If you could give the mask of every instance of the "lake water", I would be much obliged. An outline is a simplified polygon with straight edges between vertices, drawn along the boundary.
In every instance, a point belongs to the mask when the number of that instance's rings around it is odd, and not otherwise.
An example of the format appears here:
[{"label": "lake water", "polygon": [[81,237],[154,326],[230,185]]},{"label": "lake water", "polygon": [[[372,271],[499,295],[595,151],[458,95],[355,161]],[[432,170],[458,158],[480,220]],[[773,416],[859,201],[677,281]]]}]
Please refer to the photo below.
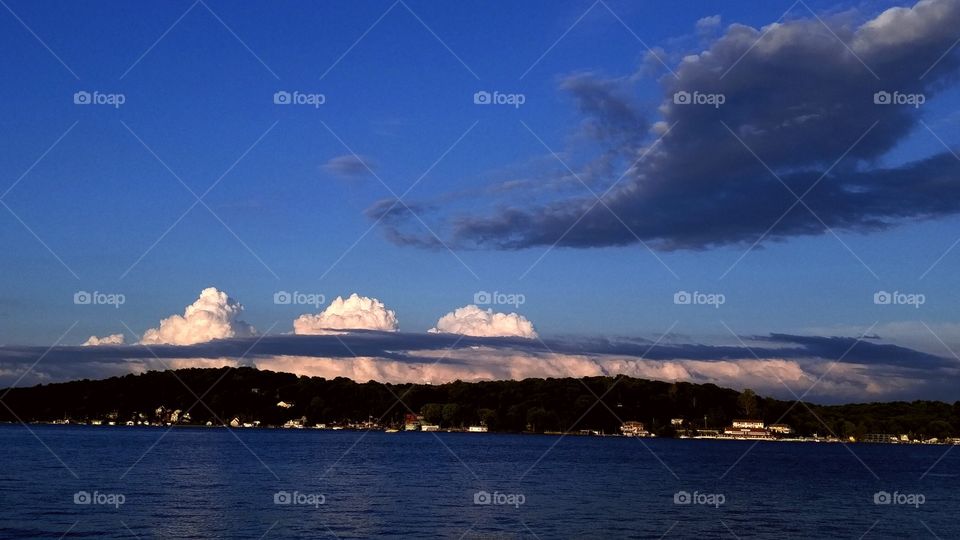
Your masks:
[{"label": "lake water", "polygon": [[960,451],[943,446],[858,445],[576,437],[489,434],[397,433],[297,430],[37,426],[0,425],[0,538],[365,538],[370,537],[479,538],[960,538]]}]

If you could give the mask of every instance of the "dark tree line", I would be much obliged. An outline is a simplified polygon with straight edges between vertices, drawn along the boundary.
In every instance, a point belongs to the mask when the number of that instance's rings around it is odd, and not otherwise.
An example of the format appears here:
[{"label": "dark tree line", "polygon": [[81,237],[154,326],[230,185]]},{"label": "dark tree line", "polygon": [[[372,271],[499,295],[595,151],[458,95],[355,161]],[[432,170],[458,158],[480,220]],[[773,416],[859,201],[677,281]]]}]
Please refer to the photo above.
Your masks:
[{"label": "dark tree line", "polygon": [[[305,418],[309,425],[320,423],[332,424],[373,420],[384,425],[400,425],[407,413],[421,414],[426,422],[453,428],[484,422],[491,431],[564,431],[593,430],[616,434],[622,421],[637,420],[662,437],[675,434],[671,418],[683,418],[687,426],[696,429],[718,429],[729,425],[733,419],[745,417],[790,424],[800,435],[861,436],[871,432],[942,438],[960,435],[960,403],[921,401],[825,406],[777,400],[707,384],[673,383],[624,377],[602,377],[512,380],[469,383],[458,381],[441,385],[360,383],[345,378],[327,379],[243,368],[219,368],[153,372],[94,381],[86,380],[11,389],[3,400],[7,407],[0,407],[0,421],[40,422],[69,419],[75,422],[111,418],[121,423],[141,416],[152,418],[156,409],[189,411],[191,424],[221,424],[237,418],[244,422],[258,420],[264,425],[281,425],[288,420]],[[293,405],[289,408],[277,407],[279,401]]]}]

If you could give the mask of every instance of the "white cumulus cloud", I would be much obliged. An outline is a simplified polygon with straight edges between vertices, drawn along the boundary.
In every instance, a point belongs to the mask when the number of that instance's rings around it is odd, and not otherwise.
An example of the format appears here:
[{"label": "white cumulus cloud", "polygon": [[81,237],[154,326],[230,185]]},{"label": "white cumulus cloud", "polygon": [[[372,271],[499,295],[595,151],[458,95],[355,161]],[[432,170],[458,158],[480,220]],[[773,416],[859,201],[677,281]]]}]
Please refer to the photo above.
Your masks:
[{"label": "white cumulus cloud", "polygon": [[160,344],[187,345],[225,338],[254,336],[257,332],[251,325],[238,319],[243,310],[243,306],[223,292],[214,287],[210,287],[203,290],[197,300],[186,308],[183,315],[173,315],[160,321],[160,327],[150,329],[145,332],[141,341],[142,344]]},{"label": "white cumulus cloud", "polygon": [[117,334],[111,334],[103,337],[91,336],[83,343],[83,346],[115,345],[123,345],[126,339],[122,333]]},{"label": "white cumulus cloud", "polygon": [[324,310],[317,314],[303,314],[293,322],[294,334],[311,335],[333,334],[338,331],[362,329],[369,330],[398,331],[398,322],[394,311],[387,309],[383,303],[377,299],[360,296],[355,293],[345,299],[339,296]]},{"label": "white cumulus cloud", "polygon": [[445,315],[438,320],[436,327],[428,331],[432,333],[448,333],[484,337],[501,337],[512,336],[528,338],[536,338],[538,335],[531,322],[521,315],[514,313],[495,313],[490,309],[484,310],[475,305],[467,305]]}]

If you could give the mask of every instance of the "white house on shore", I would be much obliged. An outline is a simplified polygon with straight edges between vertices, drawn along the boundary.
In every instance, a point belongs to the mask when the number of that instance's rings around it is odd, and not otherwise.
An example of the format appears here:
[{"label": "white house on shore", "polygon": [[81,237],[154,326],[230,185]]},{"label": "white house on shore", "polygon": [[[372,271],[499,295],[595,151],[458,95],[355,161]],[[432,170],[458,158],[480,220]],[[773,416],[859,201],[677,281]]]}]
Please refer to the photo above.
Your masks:
[{"label": "white house on shore", "polygon": [[793,433],[792,427],[786,424],[773,424],[768,427],[769,431],[781,435],[789,435]]},{"label": "white house on shore", "polygon": [[642,422],[634,421],[626,421],[621,425],[620,430],[623,436],[630,437],[647,437],[651,435],[645,428],[644,424]]}]

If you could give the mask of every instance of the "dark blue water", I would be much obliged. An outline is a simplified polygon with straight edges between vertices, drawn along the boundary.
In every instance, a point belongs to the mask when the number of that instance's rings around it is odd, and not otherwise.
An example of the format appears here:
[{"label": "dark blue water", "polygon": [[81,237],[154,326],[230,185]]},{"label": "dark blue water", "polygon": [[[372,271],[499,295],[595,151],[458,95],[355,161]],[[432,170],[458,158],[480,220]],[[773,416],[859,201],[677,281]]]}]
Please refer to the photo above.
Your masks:
[{"label": "dark blue water", "polygon": [[[849,445],[830,444],[567,437],[523,435],[396,433],[296,430],[240,430],[185,428],[69,427],[0,425],[0,538],[356,538],[360,537],[499,538],[960,538],[960,452],[941,446]],[[875,504],[875,492],[887,491],[894,504]],[[492,505],[474,503],[479,491],[489,492]]]}]

